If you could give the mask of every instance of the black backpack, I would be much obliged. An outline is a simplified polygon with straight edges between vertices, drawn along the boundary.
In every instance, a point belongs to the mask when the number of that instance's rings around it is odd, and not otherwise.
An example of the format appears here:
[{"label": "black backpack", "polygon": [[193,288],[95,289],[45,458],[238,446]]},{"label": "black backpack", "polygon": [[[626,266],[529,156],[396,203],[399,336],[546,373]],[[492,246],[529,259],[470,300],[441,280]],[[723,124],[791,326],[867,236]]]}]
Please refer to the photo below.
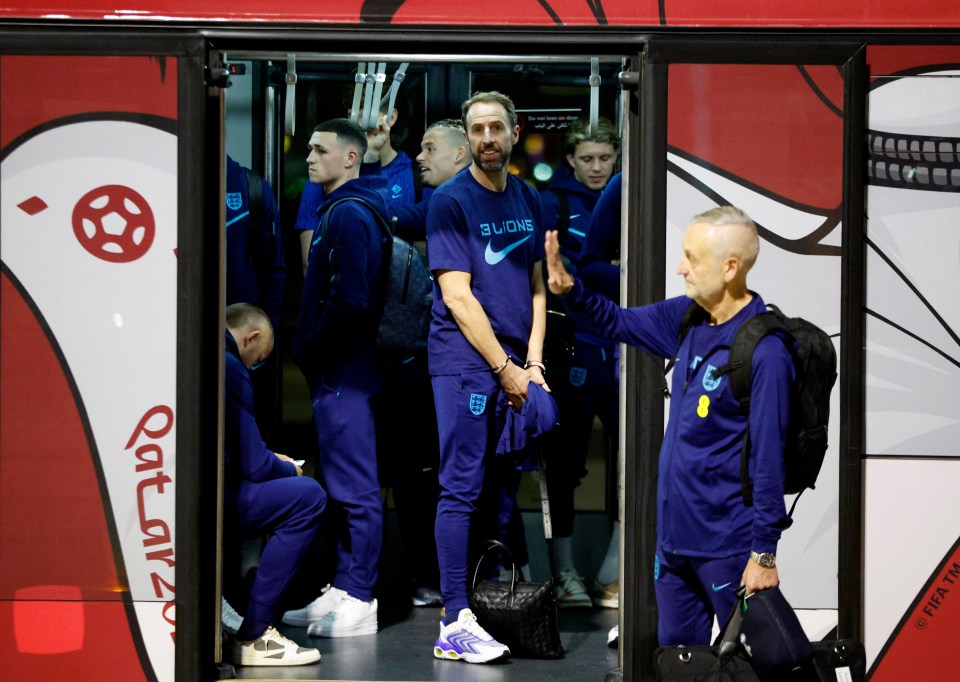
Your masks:
[{"label": "black backpack", "polygon": [[[359,202],[369,208],[387,239],[381,271],[381,280],[386,282],[383,306],[377,333],[377,346],[389,356],[405,359],[426,347],[433,297],[432,278],[421,254],[414,246],[393,234],[392,226],[388,224],[377,209],[367,201],[359,197],[345,197],[334,202],[326,211],[320,225],[320,239],[325,239],[329,216],[336,205],[349,201]],[[331,257],[332,277],[337,277],[338,260],[335,254]]]},{"label": "black backpack", "polygon": [[[814,488],[827,448],[827,436],[831,392],[837,377],[837,361],[835,348],[828,334],[813,324],[801,318],[785,316],[775,305],[767,304],[768,311],[753,316],[743,323],[736,333],[729,354],[728,363],[715,370],[713,377],[730,374],[731,390],[748,419],[750,410],[753,353],[760,340],[770,334],[776,334],[797,343],[788,345],[794,360],[796,374],[790,404],[790,417],[784,457],[785,473],[785,494],[797,494],[789,513],[792,514],[801,493],[807,488]],[[748,460],[750,445],[749,429],[744,437],[741,457],[741,481],[745,505],[753,506],[752,483],[749,478]],[[708,314],[693,301],[681,320],[678,349],[690,327],[703,321]],[[671,369],[677,353],[668,363],[665,374]]]}]

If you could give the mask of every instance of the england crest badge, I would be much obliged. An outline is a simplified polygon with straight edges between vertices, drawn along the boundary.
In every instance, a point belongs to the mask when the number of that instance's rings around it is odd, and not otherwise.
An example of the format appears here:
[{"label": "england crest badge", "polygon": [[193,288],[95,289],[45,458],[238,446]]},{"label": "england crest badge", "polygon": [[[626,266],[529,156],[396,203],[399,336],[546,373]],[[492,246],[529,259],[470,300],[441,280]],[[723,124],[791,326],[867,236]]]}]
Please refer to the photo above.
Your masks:
[{"label": "england crest badge", "polygon": [[587,374],[587,369],[579,367],[571,367],[569,374],[569,381],[571,385],[580,388],[585,382]]},{"label": "england crest badge", "polygon": [[478,394],[474,393],[470,395],[470,401],[469,405],[471,413],[478,416],[482,414],[485,410],[487,400],[487,396],[484,394]]},{"label": "england crest badge", "polygon": [[238,192],[227,192],[226,195],[226,204],[229,209],[233,210],[237,210],[241,208],[243,204],[242,194]]}]

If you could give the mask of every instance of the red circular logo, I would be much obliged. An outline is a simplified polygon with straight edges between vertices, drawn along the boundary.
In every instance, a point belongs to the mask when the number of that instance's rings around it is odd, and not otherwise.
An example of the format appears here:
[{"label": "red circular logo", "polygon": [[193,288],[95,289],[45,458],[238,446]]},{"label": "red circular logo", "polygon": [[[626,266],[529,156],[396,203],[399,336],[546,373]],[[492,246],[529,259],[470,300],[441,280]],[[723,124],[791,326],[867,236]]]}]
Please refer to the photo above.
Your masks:
[{"label": "red circular logo", "polygon": [[136,190],[120,185],[107,185],[96,188],[85,194],[76,204],[72,218],[74,232],[80,244],[92,255],[108,262],[121,263],[131,262],[141,257],[149,250],[155,235],[155,220],[148,202]]}]

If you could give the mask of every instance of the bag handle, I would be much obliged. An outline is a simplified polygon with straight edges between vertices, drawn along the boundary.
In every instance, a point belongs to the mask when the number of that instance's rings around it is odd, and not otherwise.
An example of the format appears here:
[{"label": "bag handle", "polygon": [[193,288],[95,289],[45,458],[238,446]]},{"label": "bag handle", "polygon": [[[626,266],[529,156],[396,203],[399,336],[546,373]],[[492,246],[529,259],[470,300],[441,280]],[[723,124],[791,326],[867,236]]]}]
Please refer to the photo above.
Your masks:
[{"label": "bag handle", "polygon": [[732,658],[736,651],[738,645],[743,613],[746,609],[746,587],[742,586],[736,591],[736,600],[724,626],[715,643],[719,646],[718,658],[723,662]]},{"label": "bag handle", "polygon": [[472,584],[472,589],[475,590],[481,565],[488,554],[495,549],[500,549],[503,556],[510,559],[511,565],[511,576],[510,589],[511,601],[515,590],[516,582],[523,582],[522,575],[518,581],[516,563],[512,554],[505,544],[495,539],[491,539],[481,554],[477,562],[474,572]]}]

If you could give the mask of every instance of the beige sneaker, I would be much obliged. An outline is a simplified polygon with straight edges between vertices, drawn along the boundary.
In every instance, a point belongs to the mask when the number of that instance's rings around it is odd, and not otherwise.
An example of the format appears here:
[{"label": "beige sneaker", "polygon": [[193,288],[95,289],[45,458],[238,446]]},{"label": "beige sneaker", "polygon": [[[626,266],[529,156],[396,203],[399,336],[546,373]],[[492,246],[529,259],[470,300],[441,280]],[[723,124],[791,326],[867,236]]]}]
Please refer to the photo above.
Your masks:
[{"label": "beige sneaker", "polygon": [[615,609],[619,607],[619,582],[616,581],[608,585],[603,585],[594,580],[592,592],[593,602],[598,607]]},{"label": "beige sneaker", "polygon": [[557,581],[556,588],[557,602],[558,608],[589,608],[593,606],[591,599],[581,578],[574,573],[569,571],[562,571]]},{"label": "beige sneaker", "polygon": [[318,650],[313,648],[301,647],[295,642],[281,635],[272,625],[258,639],[247,642],[233,641],[231,650],[233,663],[246,666],[286,666],[305,665],[317,662],[322,658]]}]

